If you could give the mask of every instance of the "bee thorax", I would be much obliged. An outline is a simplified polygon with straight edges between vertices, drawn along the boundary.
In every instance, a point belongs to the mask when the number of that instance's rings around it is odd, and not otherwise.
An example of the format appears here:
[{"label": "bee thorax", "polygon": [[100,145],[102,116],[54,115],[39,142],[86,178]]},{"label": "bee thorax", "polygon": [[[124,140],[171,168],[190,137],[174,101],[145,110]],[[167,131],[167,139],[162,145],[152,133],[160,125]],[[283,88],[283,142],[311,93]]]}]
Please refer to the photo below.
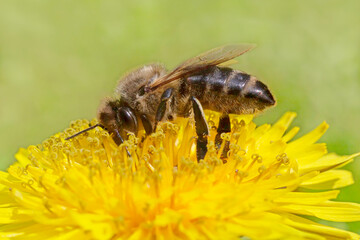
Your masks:
[{"label": "bee thorax", "polygon": [[164,75],[166,71],[162,65],[158,64],[149,64],[151,65],[146,65],[135,70],[126,75],[120,79],[117,86],[115,90],[116,95],[121,101],[126,103],[134,109],[137,101],[142,99],[145,92],[145,87],[154,80],[160,76]]}]

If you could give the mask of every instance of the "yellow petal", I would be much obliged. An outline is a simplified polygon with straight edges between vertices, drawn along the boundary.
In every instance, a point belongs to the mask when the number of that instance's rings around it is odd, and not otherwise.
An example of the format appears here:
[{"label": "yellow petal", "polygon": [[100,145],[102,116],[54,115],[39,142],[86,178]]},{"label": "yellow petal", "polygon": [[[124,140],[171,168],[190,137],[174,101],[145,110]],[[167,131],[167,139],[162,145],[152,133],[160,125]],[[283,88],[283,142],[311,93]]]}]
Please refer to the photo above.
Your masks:
[{"label": "yellow petal", "polygon": [[28,157],[28,151],[26,149],[22,148],[20,148],[18,152],[18,153],[15,154],[15,157],[20,164],[24,167],[28,165],[29,164],[31,164],[31,162]]},{"label": "yellow petal", "polygon": [[333,168],[336,168],[343,165],[348,163],[354,158],[360,155],[360,153],[355,154],[346,156],[339,156],[333,153],[330,153],[311,163],[306,164],[302,165],[299,166],[299,170],[303,173],[309,172],[312,171],[322,171],[329,170]]},{"label": "yellow petal", "polygon": [[290,125],[295,118],[296,117],[296,113],[292,112],[287,112],[275,123],[269,131],[269,134],[273,136],[273,139],[277,139],[283,136],[283,135]]},{"label": "yellow petal", "polygon": [[321,173],[315,177],[307,180],[301,183],[300,186],[304,188],[311,189],[333,189],[340,188],[353,184],[354,182],[351,171],[343,170],[334,169],[336,170],[332,170],[326,171]]},{"label": "yellow petal", "polygon": [[318,127],[309,133],[294,141],[290,143],[289,142],[289,147],[293,147],[295,148],[300,147],[304,145],[307,145],[315,143],[318,139],[319,140],[321,136],[325,133],[329,126],[326,122],[321,123]]},{"label": "yellow petal", "polygon": [[288,142],[289,141],[299,132],[300,128],[298,127],[293,127],[290,131],[285,134],[282,139],[283,139],[284,142]]},{"label": "yellow petal", "polygon": [[285,220],[287,224],[298,229],[314,233],[316,233],[322,236],[326,239],[337,239],[339,240],[343,239],[347,239],[358,240],[360,237],[359,235],[354,233],[339,229],[319,224],[304,218],[291,214],[287,214],[283,216],[287,219]]},{"label": "yellow petal", "polygon": [[114,225],[113,227],[114,222],[112,223],[110,216],[106,216],[98,214],[76,213],[78,214],[75,213],[71,216],[74,221],[75,222],[79,224],[84,230],[90,232],[92,236],[96,239],[109,239],[115,234],[114,231]]},{"label": "yellow petal", "polygon": [[289,204],[281,206],[276,209],[279,211],[283,211],[303,215],[308,215],[317,217],[326,220],[338,222],[343,222],[360,221],[360,205],[353,203],[348,203],[334,202],[328,201],[328,202],[316,205],[310,206],[312,205],[294,204]]},{"label": "yellow petal", "polygon": [[339,191],[330,191],[326,192],[317,192],[313,193],[309,192],[289,192],[280,197],[275,200],[276,203],[287,203],[294,204],[294,203],[298,204],[307,205],[320,204],[330,199],[335,199],[339,193]]}]

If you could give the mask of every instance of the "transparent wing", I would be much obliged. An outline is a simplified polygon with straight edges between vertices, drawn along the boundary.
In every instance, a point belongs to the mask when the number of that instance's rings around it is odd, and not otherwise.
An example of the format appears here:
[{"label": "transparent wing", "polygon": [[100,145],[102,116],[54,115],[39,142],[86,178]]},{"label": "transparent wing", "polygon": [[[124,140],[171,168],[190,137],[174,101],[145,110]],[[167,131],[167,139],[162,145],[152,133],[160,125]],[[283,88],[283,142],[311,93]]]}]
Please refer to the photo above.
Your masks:
[{"label": "transparent wing", "polygon": [[234,45],[227,45],[210,50],[186,61],[181,64],[172,71],[161,77],[155,80],[147,86],[147,91],[151,91],[155,89],[168,83],[181,78],[189,74],[194,73],[203,69],[209,66],[214,66],[228,61],[241,55],[255,47],[255,45],[251,44],[238,44]]}]

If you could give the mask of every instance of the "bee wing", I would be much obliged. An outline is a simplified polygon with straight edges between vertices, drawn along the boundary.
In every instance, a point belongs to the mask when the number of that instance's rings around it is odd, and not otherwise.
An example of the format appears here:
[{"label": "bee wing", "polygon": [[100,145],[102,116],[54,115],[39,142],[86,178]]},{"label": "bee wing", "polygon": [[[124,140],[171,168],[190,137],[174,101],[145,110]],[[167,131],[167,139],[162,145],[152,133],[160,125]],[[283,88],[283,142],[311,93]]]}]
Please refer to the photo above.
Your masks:
[{"label": "bee wing", "polygon": [[235,64],[239,62],[238,61],[234,59],[231,59],[231,60],[224,62],[220,64],[218,64],[218,66],[223,67],[227,67]]},{"label": "bee wing", "polygon": [[241,55],[255,47],[255,45],[251,44],[237,44],[233,45],[227,45],[216,48],[208,51],[190,59],[189,59],[181,64],[172,71],[163,76],[156,79],[147,86],[148,91],[155,90],[157,88],[191,73],[197,72],[209,66],[213,66],[221,64],[233,59]]}]

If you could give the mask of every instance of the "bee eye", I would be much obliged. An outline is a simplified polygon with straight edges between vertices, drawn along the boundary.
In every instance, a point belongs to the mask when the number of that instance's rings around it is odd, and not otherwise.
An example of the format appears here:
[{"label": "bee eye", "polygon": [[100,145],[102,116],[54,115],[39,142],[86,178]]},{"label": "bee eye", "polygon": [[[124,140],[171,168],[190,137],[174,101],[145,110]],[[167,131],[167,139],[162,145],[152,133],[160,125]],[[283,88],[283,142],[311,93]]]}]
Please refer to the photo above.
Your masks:
[{"label": "bee eye", "polygon": [[145,93],[145,86],[143,86],[139,88],[138,93],[139,96],[143,96]]},{"label": "bee eye", "polygon": [[127,107],[121,107],[118,112],[118,114],[120,122],[122,129],[129,132],[136,133],[137,131],[137,120],[135,115],[131,109]]}]

